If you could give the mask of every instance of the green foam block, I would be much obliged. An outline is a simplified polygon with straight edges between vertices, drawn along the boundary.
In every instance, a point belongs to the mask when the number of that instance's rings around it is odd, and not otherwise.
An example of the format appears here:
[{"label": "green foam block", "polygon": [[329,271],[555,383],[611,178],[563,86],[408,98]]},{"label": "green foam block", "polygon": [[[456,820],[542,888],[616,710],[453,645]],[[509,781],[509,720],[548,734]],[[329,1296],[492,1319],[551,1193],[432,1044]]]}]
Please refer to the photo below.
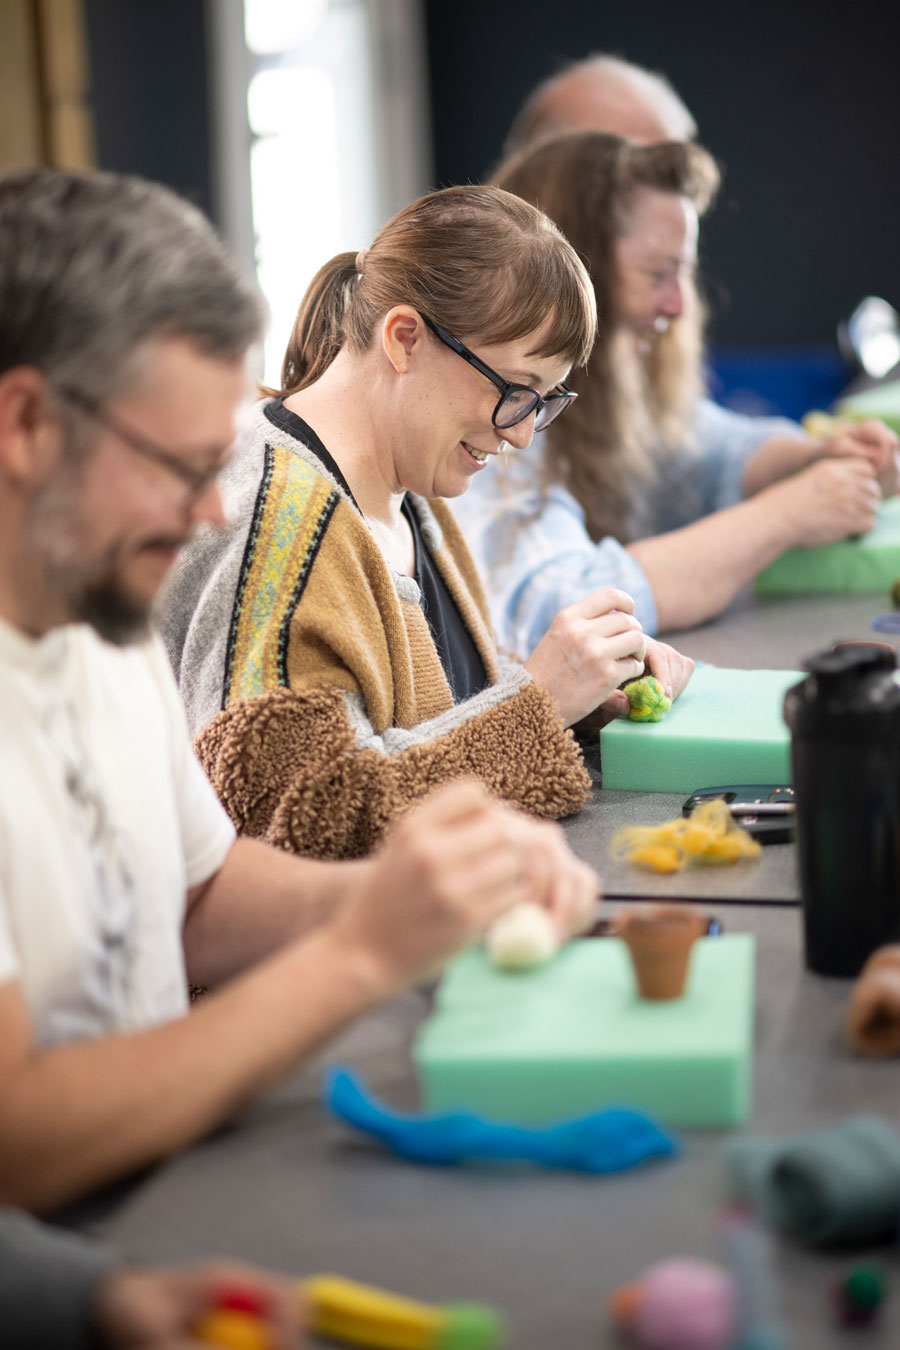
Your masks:
[{"label": "green foam block", "polygon": [[797,594],[889,591],[900,575],[900,498],[894,497],[881,504],[874,529],[864,536],[814,548],[789,550],[758,575],[754,583],[758,594]]},{"label": "green foam block", "polygon": [[689,793],[699,788],[732,783],[791,784],[790,737],[781,712],[785,690],[803,678],[797,671],[743,670],[708,666],[697,669],[685,691],[659,723],[638,724],[620,717],[601,730],[601,767],[603,788]]},{"label": "green foam block", "polygon": [[848,417],[858,420],[870,418],[877,418],[883,421],[900,435],[900,380],[892,380],[846,398],[839,403],[835,411],[838,417]]},{"label": "green foam block", "polygon": [[693,947],[686,991],[681,999],[657,1002],[639,998],[627,948],[618,938],[573,941],[545,966],[524,974],[494,970],[482,948],[468,951],[451,964],[438,992],[435,1010],[419,1032],[414,1049],[425,1105],[429,1111],[468,1110],[519,1124],[546,1124],[615,1105],[641,1109],[669,1125],[705,1127],[735,1126],[745,1122],[750,1110],[753,1025],[753,937],[745,934],[701,939]]}]

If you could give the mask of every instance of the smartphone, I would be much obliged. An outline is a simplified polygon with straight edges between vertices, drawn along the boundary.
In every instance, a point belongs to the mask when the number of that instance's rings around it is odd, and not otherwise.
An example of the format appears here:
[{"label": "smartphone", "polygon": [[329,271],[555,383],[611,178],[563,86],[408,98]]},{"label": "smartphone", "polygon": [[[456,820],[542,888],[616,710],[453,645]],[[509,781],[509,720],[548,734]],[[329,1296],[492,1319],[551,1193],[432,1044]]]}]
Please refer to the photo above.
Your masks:
[{"label": "smartphone", "polygon": [[698,789],[683,802],[682,814],[688,817],[698,805],[716,799],[723,800],[737,823],[761,843],[786,843],[794,840],[795,803],[793,786],[788,785],[728,785]]}]

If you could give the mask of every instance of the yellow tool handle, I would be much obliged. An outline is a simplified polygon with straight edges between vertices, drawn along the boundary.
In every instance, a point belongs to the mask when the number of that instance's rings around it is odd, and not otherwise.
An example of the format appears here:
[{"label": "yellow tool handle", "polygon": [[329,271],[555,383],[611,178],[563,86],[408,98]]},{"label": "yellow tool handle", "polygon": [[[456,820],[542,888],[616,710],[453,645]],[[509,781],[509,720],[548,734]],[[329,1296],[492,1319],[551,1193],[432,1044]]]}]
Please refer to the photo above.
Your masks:
[{"label": "yellow tool handle", "polygon": [[447,1315],[440,1309],[332,1275],[308,1278],[301,1286],[311,1312],[312,1331],[376,1350],[432,1350]]},{"label": "yellow tool handle", "polygon": [[[298,1284],[298,1291],[306,1304],[311,1332],[370,1350],[433,1350],[447,1316],[443,1310],[336,1276],[326,1275],[310,1278]],[[272,1350],[269,1333],[262,1319],[254,1313],[224,1308],[206,1313],[196,1324],[195,1333],[199,1339],[229,1350]]]}]

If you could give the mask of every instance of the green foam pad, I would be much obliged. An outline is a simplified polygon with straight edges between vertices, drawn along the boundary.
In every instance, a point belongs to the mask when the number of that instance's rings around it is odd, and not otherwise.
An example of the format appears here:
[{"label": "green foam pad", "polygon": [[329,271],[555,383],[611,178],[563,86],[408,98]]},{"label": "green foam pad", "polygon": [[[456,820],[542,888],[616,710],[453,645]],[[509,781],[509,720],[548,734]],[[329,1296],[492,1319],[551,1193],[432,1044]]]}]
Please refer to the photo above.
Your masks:
[{"label": "green foam pad", "polygon": [[883,421],[900,435],[900,380],[893,380],[846,398],[839,403],[835,411],[839,417],[848,417],[859,420],[870,418],[877,418]]},{"label": "green foam pad", "polygon": [[745,934],[701,939],[694,944],[685,994],[680,999],[655,1002],[639,998],[626,946],[614,937],[568,943],[549,963],[525,974],[496,971],[482,948],[472,949],[452,962],[438,991],[435,1009],[419,1033],[413,1050],[428,1111],[468,1110],[521,1125],[547,1124],[614,1105],[642,1109],[668,1125],[707,1127],[735,1126],[745,1122],[749,1113],[753,1017],[753,937]]},{"label": "green foam pad", "polygon": [[783,693],[803,677],[795,671],[743,670],[708,666],[697,669],[684,692],[660,722],[641,724],[619,717],[600,731],[602,788],[689,793],[702,787],[733,783],[791,784],[790,737],[782,715]]},{"label": "green foam pad", "polygon": [[874,528],[864,536],[818,547],[790,549],[757,576],[755,586],[758,594],[793,594],[890,591],[893,584],[900,576],[900,498],[894,497],[882,503]]}]

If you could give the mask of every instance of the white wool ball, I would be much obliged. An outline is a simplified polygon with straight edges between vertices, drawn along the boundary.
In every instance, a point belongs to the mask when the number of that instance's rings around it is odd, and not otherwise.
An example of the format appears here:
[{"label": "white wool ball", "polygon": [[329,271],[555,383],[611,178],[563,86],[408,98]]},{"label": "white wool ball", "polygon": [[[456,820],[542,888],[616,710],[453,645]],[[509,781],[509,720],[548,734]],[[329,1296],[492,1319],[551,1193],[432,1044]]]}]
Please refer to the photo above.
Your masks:
[{"label": "white wool ball", "polygon": [[495,967],[507,970],[526,970],[546,962],[557,950],[559,943],[556,927],[549,913],[544,907],[532,902],[524,902],[514,906],[493,923],[485,935],[485,942],[490,960]]}]

